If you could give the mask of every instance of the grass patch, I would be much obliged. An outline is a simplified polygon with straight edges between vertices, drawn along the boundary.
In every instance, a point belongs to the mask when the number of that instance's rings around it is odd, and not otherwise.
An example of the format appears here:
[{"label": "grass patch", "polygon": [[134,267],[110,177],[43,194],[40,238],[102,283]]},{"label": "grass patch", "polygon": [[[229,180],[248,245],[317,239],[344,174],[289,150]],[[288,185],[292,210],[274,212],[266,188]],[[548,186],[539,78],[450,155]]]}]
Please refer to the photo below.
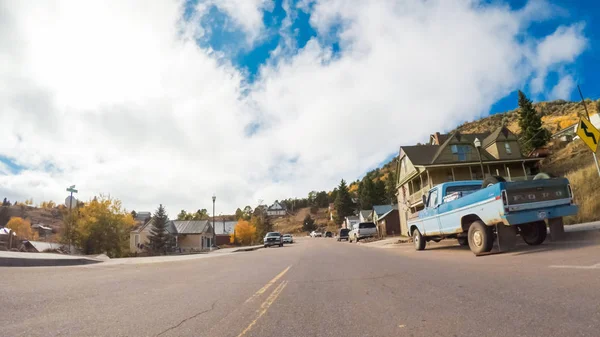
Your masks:
[{"label": "grass patch", "polygon": [[[569,179],[574,195],[574,201],[579,207],[579,211],[577,215],[568,217],[565,218],[565,224],[575,224],[600,220],[600,198],[598,198],[598,188],[600,185],[600,178],[594,163],[591,164],[567,173],[565,177]],[[591,154],[587,154],[591,157]]]}]

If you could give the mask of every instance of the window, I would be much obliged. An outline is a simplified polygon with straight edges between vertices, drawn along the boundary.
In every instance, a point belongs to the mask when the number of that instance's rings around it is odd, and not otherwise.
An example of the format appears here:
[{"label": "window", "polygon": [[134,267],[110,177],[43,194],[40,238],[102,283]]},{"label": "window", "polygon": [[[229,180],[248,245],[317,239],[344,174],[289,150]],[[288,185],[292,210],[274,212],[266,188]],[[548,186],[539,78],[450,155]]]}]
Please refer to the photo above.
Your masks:
[{"label": "window", "polygon": [[471,193],[481,189],[481,187],[478,183],[478,185],[470,185],[454,186],[450,186],[446,188],[446,195],[448,195],[455,192],[462,192],[462,196],[464,196]]},{"label": "window", "polygon": [[453,154],[457,156],[457,160],[460,161],[467,161],[468,154],[470,153],[471,149],[470,145],[451,145],[451,150]]},{"label": "window", "polygon": [[140,241],[140,236],[139,234],[135,234],[134,241],[135,246],[139,246],[138,245]]},{"label": "window", "polygon": [[509,143],[507,142],[504,143],[505,149],[507,154],[512,154],[512,151]]},{"label": "window", "polygon": [[360,229],[373,228],[375,228],[376,227],[374,223],[360,223],[359,226]]},{"label": "window", "polygon": [[437,189],[430,191],[428,198],[427,207],[434,207],[436,204],[437,206]]}]

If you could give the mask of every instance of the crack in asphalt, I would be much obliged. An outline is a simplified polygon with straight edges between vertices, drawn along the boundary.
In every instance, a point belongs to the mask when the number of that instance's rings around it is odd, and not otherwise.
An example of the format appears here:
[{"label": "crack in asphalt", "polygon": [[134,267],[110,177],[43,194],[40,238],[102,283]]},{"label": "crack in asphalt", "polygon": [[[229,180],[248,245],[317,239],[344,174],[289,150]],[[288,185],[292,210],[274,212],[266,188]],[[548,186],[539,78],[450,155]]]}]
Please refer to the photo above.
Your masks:
[{"label": "crack in asphalt", "polygon": [[211,311],[215,309],[214,308],[218,300],[212,303],[211,308],[197,313],[194,315],[184,319],[176,325],[172,326],[161,332],[156,335],[157,337],[162,335],[169,331],[173,330],[177,328],[187,321],[195,318],[201,315]]}]

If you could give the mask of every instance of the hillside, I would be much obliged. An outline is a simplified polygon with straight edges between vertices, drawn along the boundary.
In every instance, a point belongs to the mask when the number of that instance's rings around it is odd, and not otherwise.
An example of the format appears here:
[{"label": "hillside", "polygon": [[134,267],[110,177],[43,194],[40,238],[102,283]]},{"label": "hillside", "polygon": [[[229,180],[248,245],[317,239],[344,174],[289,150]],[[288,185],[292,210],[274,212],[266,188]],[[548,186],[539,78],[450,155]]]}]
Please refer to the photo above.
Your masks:
[{"label": "hillside", "polygon": [[[329,219],[329,213],[327,208],[318,208],[316,213],[311,213],[309,207],[301,208],[292,214],[277,218],[276,217],[273,221],[274,230],[284,233],[290,233],[294,234],[303,232],[302,227],[303,221],[307,214],[310,214],[315,221],[316,225],[321,228],[326,228],[331,225]],[[333,227],[328,230],[335,230],[335,224]]]},{"label": "hillside", "polygon": [[44,225],[52,228],[52,235],[48,236],[48,241],[56,241],[57,235],[63,226],[63,217],[60,210],[57,207],[48,209],[24,205],[17,205],[13,206],[6,206],[0,207],[0,227],[4,227],[11,217],[20,217],[29,220],[32,225],[37,224],[44,224]]}]

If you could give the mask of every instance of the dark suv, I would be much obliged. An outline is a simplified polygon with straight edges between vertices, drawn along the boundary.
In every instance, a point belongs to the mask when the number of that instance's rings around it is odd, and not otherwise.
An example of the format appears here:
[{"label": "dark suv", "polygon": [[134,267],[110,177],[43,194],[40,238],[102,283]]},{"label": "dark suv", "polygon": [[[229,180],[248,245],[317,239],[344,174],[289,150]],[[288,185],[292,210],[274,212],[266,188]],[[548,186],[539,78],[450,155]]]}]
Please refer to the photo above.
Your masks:
[{"label": "dark suv", "polygon": [[350,230],[346,228],[343,228],[339,230],[338,235],[337,241],[345,240],[348,241],[349,239],[349,234]]},{"label": "dark suv", "polygon": [[333,233],[329,231],[328,230],[325,234],[325,237],[333,237]]}]

